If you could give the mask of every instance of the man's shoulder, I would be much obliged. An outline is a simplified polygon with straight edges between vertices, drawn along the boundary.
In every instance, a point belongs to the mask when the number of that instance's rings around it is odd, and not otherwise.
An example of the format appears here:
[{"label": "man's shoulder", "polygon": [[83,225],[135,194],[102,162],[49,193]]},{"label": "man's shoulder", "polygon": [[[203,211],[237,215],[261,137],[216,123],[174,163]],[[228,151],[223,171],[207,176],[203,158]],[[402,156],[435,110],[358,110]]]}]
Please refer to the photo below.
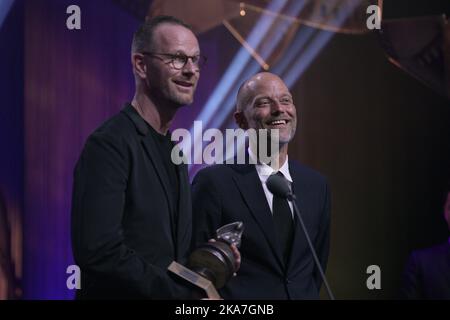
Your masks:
[{"label": "man's shoulder", "polygon": [[230,174],[234,171],[232,166],[225,164],[215,164],[203,168],[198,171],[196,175],[196,177],[221,177],[225,178],[226,177],[230,177]]},{"label": "man's shoulder", "polygon": [[207,185],[219,185],[223,187],[227,186],[238,176],[243,176],[252,172],[253,169],[256,172],[254,165],[238,164],[228,164],[225,163],[221,164],[216,164],[205,167],[198,171],[195,175],[193,180],[193,184],[199,183]]},{"label": "man's shoulder", "polygon": [[305,182],[313,183],[326,184],[327,182],[327,178],[321,173],[313,169],[294,160],[289,160],[289,168],[290,172],[294,179],[298,178]]},{"label": "man's shoulder", "polygon": [[412,253],[412,257],[413,255],[416,259],[423,260],[429,260],[433,257],[441,255],[447,255],[450,249],[450,245],[448,241],[430,247],[414,250]]},{"label": "man's shoulder", "polygon": [[135,130],[132,121],[128,117],[124,111],[123,109],[104,121],[92,134],[98,133],[102,133],[107,134],[113,136],[120,136],[124,133],[131,133]]},{"label": "man's shoulder", "polygon": [[428,268],[431,266],[438,266],[443,264],[439,262],[446,263],[447,258],[449,254],[450,246],[449,242],[445,242],[440,244],[429,247],[413,250],[410,254],[408,260],[407,265],[411,266],[415,266],[418,268]]},{"label": "man's shoulder", "polygon": [[[225,163],[223,164],[217,164],[206,167],[198,171],[197,175],[213,177],[216,176],[224,178],[232,176],[234,174],[246,174],[253,170],[254,170],[254,164],[241,164],[231,163],[229,164]],[[289,169],[291,174],[305,181],[320,183],[327,183],[327,178],[319,172],[296,161],[290,159],[289,164]]]},{"label": "man's shoulder", "polygon": [[93,131],[88,138],[88,142],[91,140],[105,140],[113,142],[117,142],[129,140],[130,137],[135,136],[137,132],[131,120],[127,115],[125,111],[128,106],[126,105],[122,110],[104,121],[104,122]]}]

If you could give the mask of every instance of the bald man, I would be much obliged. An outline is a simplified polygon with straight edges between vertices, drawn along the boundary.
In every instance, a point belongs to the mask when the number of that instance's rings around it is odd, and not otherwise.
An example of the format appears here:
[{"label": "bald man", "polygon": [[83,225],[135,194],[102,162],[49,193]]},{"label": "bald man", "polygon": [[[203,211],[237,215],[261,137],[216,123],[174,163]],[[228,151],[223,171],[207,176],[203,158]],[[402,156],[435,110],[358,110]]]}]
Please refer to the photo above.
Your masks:
[{"label": "bald man", "polygon": [[193,182],[193,245],[196,246],[212,237],[216,229],[225,224],[237,221],[243,221],[245,227],[240,250],[242,259],[240,271],[220,292],[224,299],[319,299],[321,280],[305,237],[294,213],[290,202],[272,195],[265,184],[271,174],[281,175],[289,182],[298,199],[297,203],[322,266],[325,270],[329,249],[330,194],[326,179],[318,173],[298,163],[288,159],[288,145],[294,136],[297,124],[297,114],[291,93],[282,80],[277,75],[265,72],[257,74],[242,84],[237,95],[237,106],[234,118],[241,129],[267,129],[271,141],[272,129],[278,129],[279,136],[278,145],[279,152],[272,151],[271,156],[277,156],[278,163],[265,163],[257,156],[260,152],[251,148],[247,149],[245,163],[237,164],[237,157],[232,164],[215,165],[199,171]]}]

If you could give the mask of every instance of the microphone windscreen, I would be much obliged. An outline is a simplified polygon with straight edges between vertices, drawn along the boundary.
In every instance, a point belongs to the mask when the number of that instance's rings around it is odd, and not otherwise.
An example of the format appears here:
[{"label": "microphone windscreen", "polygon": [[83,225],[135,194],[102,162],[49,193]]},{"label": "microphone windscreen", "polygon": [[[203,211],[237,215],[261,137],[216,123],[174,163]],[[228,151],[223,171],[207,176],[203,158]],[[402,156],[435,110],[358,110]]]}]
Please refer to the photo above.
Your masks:
[{"label": "microphone windscreen", "polygon": [[291,192],[290,187],[287,180],[281,176],[276,174],[273,174],[267,179],[266,184],[269,191],[275,195],[283,198],[287,198]]}]

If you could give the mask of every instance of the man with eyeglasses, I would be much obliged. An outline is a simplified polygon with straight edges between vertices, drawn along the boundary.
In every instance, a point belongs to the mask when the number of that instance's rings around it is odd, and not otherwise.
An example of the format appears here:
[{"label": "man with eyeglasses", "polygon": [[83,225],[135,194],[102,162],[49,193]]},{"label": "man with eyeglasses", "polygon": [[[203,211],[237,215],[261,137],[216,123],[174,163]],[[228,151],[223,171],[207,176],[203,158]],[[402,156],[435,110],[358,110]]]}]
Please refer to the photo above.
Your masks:
[{"label": "man with eyeglasses", "polygon": [[[72,243],[75,260],[81,269],[81,290],[77,290],[77,298],[94,299],[146,299],[190,299],[195,290],[169,274],[166,268],[173,260],[184,263],[190,247],[192,219],[189,183],[185,165],[174,165],[170,156],[173,145],[170,139],[169,127],[179,107],[192,103],[200,72],[200,68],[205,61],[201,55],[197,39],[190,27],[174,17],[161,16],[145,22],[134,34],[132,46],[131,59],[136,88],[133,100],[123,108],[121,112],[105,122],[88,139],[75,169],[72,210]],[[237,248],[234,252],[238,256]]]}]

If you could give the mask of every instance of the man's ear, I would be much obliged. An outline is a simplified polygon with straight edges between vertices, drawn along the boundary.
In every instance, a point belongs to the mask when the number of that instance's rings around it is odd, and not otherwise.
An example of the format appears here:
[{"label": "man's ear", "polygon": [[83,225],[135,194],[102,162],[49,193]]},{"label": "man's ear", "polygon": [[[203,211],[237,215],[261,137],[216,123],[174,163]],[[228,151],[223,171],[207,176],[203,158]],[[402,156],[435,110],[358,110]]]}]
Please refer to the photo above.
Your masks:
[{"label": "man's ear", "polygon": [[144,59],[144,55],[140,53],[132,53],[131,57],[133,70],[135,74],[144,79],[147,77],[147,66],[145,63]]},{"label": "man's ear", "polygon": [[235,119],[237,125],[242,129],[246,130],[250,127],[248,127],[248,123],[244,115],[243,111],[235,111],[233,115]]}]

